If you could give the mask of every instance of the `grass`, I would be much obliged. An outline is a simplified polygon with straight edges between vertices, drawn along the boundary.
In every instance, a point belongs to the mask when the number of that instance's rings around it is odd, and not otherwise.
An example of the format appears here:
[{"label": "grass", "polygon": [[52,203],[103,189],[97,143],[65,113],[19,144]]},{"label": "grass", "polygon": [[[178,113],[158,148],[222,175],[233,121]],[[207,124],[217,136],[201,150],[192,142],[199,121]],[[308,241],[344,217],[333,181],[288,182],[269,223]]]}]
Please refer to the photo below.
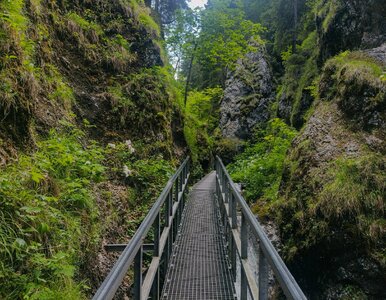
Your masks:
[{"label": "grass", "polygon": [[323,74],[321,77],[319,86],[321,98],[325,100],[333,100],[337,102],[342,111],[354,121],[355,120],[356,126],[361,126],[368,129],[373,127],[371,120],[374,113],[382,111],[386,99],[383,79],[382,79],[385,69],[372,58],[361,52],[351,52],[347,51],[327,61],[324,67]]},{"label": "grass", "polygon": [[67,111],[70,111],[72,105],[75,101],[74,93],[72,89],[62,76],[58,69],[52,64],[47,64],[44,69],[44,74],[41,74],[41,80],[45,80],[50,89],[49,99],[58,103],[63,104]]},{"label": "grass", "polygon": [[333,162],[327,172],[329,180],[323,187],[318,196],[318,203],[315,209],[323,214],[326,218],[333,219],[357,219],[357,231],[362,237],[370,242],[375,242],[382,238],[382,233],[386,229],[383,217],[383,212],[385,208],[386,190],[386,176],[384,172],[386,165],[386,160],[381,154],[368,154],[356,159],[339,159]]}]

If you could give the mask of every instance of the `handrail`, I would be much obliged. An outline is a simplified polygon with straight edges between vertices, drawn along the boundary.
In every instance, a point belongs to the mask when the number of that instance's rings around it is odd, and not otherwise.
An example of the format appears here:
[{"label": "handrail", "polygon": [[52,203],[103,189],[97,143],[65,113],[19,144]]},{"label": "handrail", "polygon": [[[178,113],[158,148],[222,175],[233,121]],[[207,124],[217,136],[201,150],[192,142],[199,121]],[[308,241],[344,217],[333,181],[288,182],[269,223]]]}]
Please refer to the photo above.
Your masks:
[{"label": "handrail", "polygon": [[[259,265],[259,286],[252,288],[255,283],[252,279],[248,279],[248,266],[245,261],[240,264],[242,270],[241,295],[241,299],[247,299],[247,293],[246,289],[247,285],[254,299],[267,299],[268,286],[267,279],[262,277],[268,277],[268,271],[265,265],[267,260],[269,265],[272,269],[285,295],[290,299],[307,299],[294,278],[270,241],[261,226],[237,188],[226,169],[220,157],[216,156],[216,172],[217,176],[216,185],[219,197],[222,202],[227,218],[228,226],[233,230],[232,234],[234,239],[239,239],[239,247],[236,247],[242,260],[247,259],[248,255],[247,249],[248,241],[247,226],[249,225],[251,231],[260,242]],[[241,238],[239,233],[233,232],[238,228],[236,213],[237,203],[241,209]],[[254,295],[255,292],[259,295]]]},{"label": "handrail", "polygon": [[[149,294],[150,289],[154,289],[154,281],[157,274],[160,263],[160,258],[166,247],[168,260],[171,248],[167,246],[172,244],[175,238],[176,230],[170,230],[178,225],[182,213],[182,209],[184,202],[183,197],[189,176],[189,157],[187,157],[175,173],[169,180],[156,201],[128,244],[99,288],[93,298],[95,300],[101,300],[112,299],[127,273],[130,266],[135,262],[135,276],[135,299],[148,298],[143,294]],[[145,280],[147,289],[142,292],[142,247],[145,238],[152,226],[156,226],[156,233],[154,239],[154,252],[152,265],[154,261],[155,271],[152,273],[148,272],[146,276]],[[160,237],[160,222],[161,208],[165,203],[165,226]],[[156,289],[159,294],[159,282],[157,284]],[[174,202],[173,199],[173,186],[175,186],[174,191]],[[146,278],[149,278],[148,283]]]}]

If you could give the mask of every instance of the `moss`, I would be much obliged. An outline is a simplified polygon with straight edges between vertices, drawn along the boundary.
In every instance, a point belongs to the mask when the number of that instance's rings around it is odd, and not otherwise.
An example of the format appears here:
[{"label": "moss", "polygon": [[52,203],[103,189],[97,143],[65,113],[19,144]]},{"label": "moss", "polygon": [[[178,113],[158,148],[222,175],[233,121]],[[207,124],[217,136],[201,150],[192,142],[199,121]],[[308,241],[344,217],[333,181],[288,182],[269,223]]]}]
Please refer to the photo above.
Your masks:
[{"label": "moss", "polygon": [[72,21],[80,27],[78,28],[80,28],[85,31],[93,31],[98,35],[102,35],[104,32],[100,25],[91,21],[86,20],[86,19],[74,12],[70,12],[66,16],[68,20]]},{"label": "moss", "polygon": [[72,89],[62,76],[58,69],[52,64],[47,64],[44,69],[44,74],[41,74],[41,80],[45,80],[48,85],[49,85],[50,89],[49,99],[53,101],[57,101],[65,107],[67,111],[70,111],[75,101],[74,93]]},{"label": "moss", "polygon": [[137,18],[139,22],[143,27],[147,29],[150,34],[155,38],[159,38],[160,36],[160,30],[159,26],[150,15],[151,12],[149,8],[145,6],[144,2],[140,0],[141,1],[134,0],[130,0],[130,5],[132,9],[134,14]]},{"label": "moss", "polygon": [[384,171],[386,168],[386,160],[380,155],[370,154],[357,159],[339,159],[333,162],[326,173],[329,179],[324,185],[317,198],[318,203],[315,209],[321,212],[327,219],[347,219],[358,218],[357,228],[356,230],[363,238],[375,243],[381,238],[382,234],[386,229],[384,222],[381,221],[385,207],[384,199],[386,199],[386,176]]},{"label": "moss", "polygon": [[325,32],[327,31],[337,12],[339,8],[337,1],[329,1],[322,4],[324,5],[319,5],[319,7],[317,13],[318,17],[323,19],[322,27]]},{"label": "moss", "polygon": [[319,87],[321,98],[325,100],[333,100],[337,102],[342,110],[348,116],[354,119],[357,125],[367,129],[374,127],[371,121],[374,115],[383,111],[386,98],[386,92],[381,77],[385,69],[373,59],[360,52],[350,52],[346,51],[326,62],[320,82]]}]

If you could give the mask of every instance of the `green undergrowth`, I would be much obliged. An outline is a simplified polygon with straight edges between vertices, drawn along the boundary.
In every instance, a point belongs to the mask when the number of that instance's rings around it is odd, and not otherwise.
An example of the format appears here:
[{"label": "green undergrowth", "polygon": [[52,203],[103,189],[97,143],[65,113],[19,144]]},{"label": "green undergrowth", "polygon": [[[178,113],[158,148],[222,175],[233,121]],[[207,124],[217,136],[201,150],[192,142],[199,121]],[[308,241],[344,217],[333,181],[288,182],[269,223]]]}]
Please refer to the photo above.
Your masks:
[{"label": "green undergrowth", "polygon": [[[126,127],[130,126],[131,130],[134,134],[145,133],[149,133],[161,130],[164,128],[170,128],[169,124],[171,119],[172,110],[179,111],[182,115],[183,109],[182,98],[180,90],[167,67],[154,67],[142,69],[138,73],[133,73],[123,78],[118,78],[112,86],[108,87],[108,91],[113,111],[118,115],[121,126]],[[165,130],[163,139],[165,139],[170,133]]]},{"label": "green undergrowth", "polygon": [[[37,141],[37,150],[32,154],[20,154],[18,159],[2,168],[0,176],[0,271],[0,298],[13,299],[85,299],[88,294],[88,280],[81,272],[98,250],[101,237],[114,226],[126,231],[116,237],[117,241],[130,239],[151,206],[174,171],[177,162],[165,159],[157,151],[157,145],[146,144],[141,141],[134,142],[130,141],[111,143],[104,147],[93,141],[88,140],[84,133],[65,121],[62,130],[51,130],[48,138]],[[96,202],[98,198],[104,199],[104,203]],[[123,225],[119,216],[125,216]],[[124,207],[129,210],[121,211]],[[101,215],[105,216],[101,222]]]},{"label": "green undergrowth", "polygon": [[301,127],[305,121],[305,115],[317,95],[316,88],[316,83],[319,72],[317,65],[317,58],[318,50],[315,46],[317,43],[317,35],[316,31],[312,31],[304,40],[301,45],[297,45],[296,49],[297,53],[293,53],[291,48],[281,54],[285,68],[285,73],[281,83],[279,86],[277,96],[278,101],[285,99],[290,102],[291,110],[289,115],[285,116],[291,124],[297,128]]},{"label": "green undergrowth", "polygon": [[362,233],[364,237],[370,241],[376,241],[380,239],[385,228],[385,220],[383,219],[384,203],[384,199],[386,199],[386,175],[384,171],[386,167],[386,159],[380,155],[373,154],[369,154],[356,159],[339,159],[332,163],[327,172],[329,180],[324,186],[318,197],[318,203],[314,209],[319,210],[328,218],[339,219],[348,219],[353,217],[357,217],[357,230]]},{"label": "green undergrowth", "polygon": [[[290,258],[299,252],[314,246],[321,241],[340,239],[343,233],[347,236],[347,240],[340,242],[349,244],[351,239],[355,238],[357,242],[371,257],[375,259],[384,267],[386,266],[385,252],[382,245],[386,226],[384,216],[386,193],[385,177],[386,160],[382,155],[369,152],[358,158],[348,158],[342,157],[330,162],[323,173],[315,171],[308,186],[301,186],[294,192],[293,197],[286,200],[282,199],[277,203],[277,223],[283,225],[282,234],[286,236],[291,233],[291,238],[286,241],[285,252]],[[318,188],[318,193],[310,195],[310,189]],[[290,210],[291,215],[287,215]]]},{"label": "green undergrowth", "polygon": [[242,183],[245,187],[243,193],[247,201],[252,204],[255,211],[261,217],[267,216],[270,205],[277,199],[279,186],[281,181],[283,166],[287,150],[296,134],[295,130],[288,126],[281,119],[272,119],[265,129],[261,129],[256,132],[252,141],[247,144],[243,152],[235,157],[235,161],[227,166],[233,181]]},{"label": "green undergrowth", "polygon": [[98,240],[97,211],[90,188],[93,183],[103,180],[104,168],[101,163],[103,158],[102,149],[93,143],[83,146],[80,142],[84,134],[74,128],[63,132],[52,130],[48,139],[37,142],[38,149],[32,156],[21,154],[16,161],[3,168],[0,177],[1,226],[0,239],[1,243],[0,252],[0,278],[3,283],[0,289],[1,297],[13,299],[19,298],[30,299],[78,299],[83,298],[81,291],[87,287],[86,283],[77,281],[77,268],[88,251],[94,247]]},{"label": "green undergrowth", "polygon": [[191,91],[188,96],[185,111],[184,135],[189,148],[191,152],[192,160],[197,169],[195,170],[198,174],[202,172],[201,168],[210,162],[215,148],[216,138],[219,134],[218,129],[218,115],[219,103],[223,92],[221,88],[218,87],[214,88],[208,88],[202,91]]}]

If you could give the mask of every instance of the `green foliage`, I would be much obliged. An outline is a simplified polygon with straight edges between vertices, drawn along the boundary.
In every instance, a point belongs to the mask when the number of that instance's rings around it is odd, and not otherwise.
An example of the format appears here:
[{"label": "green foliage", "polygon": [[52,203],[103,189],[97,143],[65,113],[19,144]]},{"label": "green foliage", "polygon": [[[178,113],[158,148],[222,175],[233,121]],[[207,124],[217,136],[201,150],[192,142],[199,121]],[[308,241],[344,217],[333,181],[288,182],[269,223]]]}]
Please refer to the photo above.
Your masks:
[{"label": "green foliage", "polygon": [[131,183],[135,186],[139,194],[146,200],[155,200],[155,197],[159,195],[168,180],[174,173],[174,169],[170,161],[166,161],[161,157],[154,157],[150,158],[141,160],[137,160],[133,162],[129,162],[127,165],[131,173],[128,178]]},{"label": "green foliage", "polygon": [[157,67],[152,68],[142,69],[137,73],[133,73],[126,77],[124,81],[124,85],[119,84],[117,79],[116,85],[108,88],[114,112],[118,114],[120,121],[122,127],[130,126],[131,130],[136,134],[152,131],[163,128],[167,128],[171,120],[171,104],[175,105],[177,109],[182,109],[182,97],[179,89],[167,68]]},{"label": "green foliage", "polygon": [[282,56],[285,68],[285,73],[282,82],[281,88],[277,95],[278,101],[283,98],[289,99],[291,106],[291,111],[289,116],[287,116],[292,125],[298,128],[304,123],[304,119],[306,112],[317,95],[316,90],[316,80],[318,75],[317,58],[318,51],[315,46],[317,39],[316,31],[312,31],[307,37],[296,49],[297,53],[292,53],[292,49],[289,47],[287,51],[282,53]]},{"label": "green foliage", "polygon": [[202,91],[193,91],[189,93],[186,108],[185,115],[184,135],[191,153],[193,162],[196,163],[198,162],[209,161],[213,155],[215,139],[214,135],[218,122],[218,110],[219,102],[222,96],[222,89],[218,87],[214,88],[208,88]]},{"label": "green foliage", "polygon": [[29,59],[33,55],[34,47],[34,43],[27,38],[27,32],[29,21],[24,12],[25,0],[14,0],[10,1],[6,0],[0,3],[0,8],[1,12],[0,16],[0,20],[9,26],[19,40],[20,46],[23,50],[26,57],[24,58]]},{"label": "green foliage", "polygon": [[0,176],[0,202],[2,209],[0,215],[0,244],[0,278],[3,283],[0,292],[0,297],[34,299],[52,299],[64,297],[71,299],[82,299],[82,292],[87,286],[83,283],[75,283],[75,277],[82,259],[86,253],[83,245],[97,243],[97,213],[90,189],[91,183],[103,179],[104,168],[101,164],[102,150],[94,144],[85,147],[78,141],[83,137],[83,133],[73,128],[66,132],[51,131],[49,138],[38,143],[38,149],[32,156],[20,155],[18,161],[3,169]]},{"label": "green foliage", "polygon": [[384,69],[377,61],[363,53],[359,52],[350,52],[346,51],[335,57],[327,61],[324,67],[319,86],[320,96],[323,100],[331,100],[337,103],[342,111],[347,114],[356,126],[361,126],[364,128],[373,128],[371,120],[374,114],[384,110],[384,106],[386,102],[384,83],[382,80]]},{"label": "green foliage", "polygon": [[243,11],[240,3],[230,5],[231,1],[211,1],[211,6],[202,12],[201,21],[201,28],[196,55],[199,65],[206,70],[211,70],[213,76],[213,71],[218,70],[221,74],[222,78],[217,82],[223,84],[227,70],[233,69],[237,60],[249,52],[256,51],[257,47],[264,43],[259,35],[264,29],[261,25],[245,19],[245,15]]},{"label": "green foliage", "polygon": [[326,174],[330,180],[325,184],[317,197],[318,201],[315,209],[320,212],[327,218],[331,220],[338,219],[344,220],[357,219],[357,231],[362,237],[370,242],[377,241],[382,238],[382,233],[386,229],[383,214],[386,196],[386,176],[384,170],[386,166],[386,159],[381,155],[376,155],[372,154],[356,159],[339,159],[332,163]]},{"label": "green foliage", "polygon": [[104,33],[102,28],[96,23],[93,22],[86,19],[74,12],[71,12],[67,14],[67,18],[75,23],[83,30],[87,32],[88,31],[94,31],[97,35],[101,35]]},{"label": "green foliage", "polygon": [[139,0],[140,1],[134,0],[130,0],[130,5],[133,11],[133,12],[140,24],[146,28],[150,34],[152,34],[154,38],[159,38],[160,36],[160,28],[159,26],[150,15],[151,11],[148,7],[146,7],[143,1]]},{"label": "green foliage", "polygon": [[277,199],[277,195],[283,169],[283,165],[287,150],[296,134],[295,130],[287,126],[284,122],[279,119],[272,119],[268,124],[266,129],[257,130],[253,143],[248,143],[244,151],[235,157],[235,161],[229,165],[227,167],[234,181],[243,183],[245,186],[244,194],[246,199],[250,202],[255,203],[258,199],[260,204],[265,201],[269,204]]},{"label": "green foliage", "polygon": [[193,10],[187,9],[183,10],[177,10],[175,16],[175,21],[166,27],[166,40],[165,40],[170,62],[171,62],[174,68],[174,72],[180,75],[182,75],[178,73],[181,69],[182,61],[191,59],[195,54],[195,46],[197,42],[198,35],[200,23],[200,9]]}]

